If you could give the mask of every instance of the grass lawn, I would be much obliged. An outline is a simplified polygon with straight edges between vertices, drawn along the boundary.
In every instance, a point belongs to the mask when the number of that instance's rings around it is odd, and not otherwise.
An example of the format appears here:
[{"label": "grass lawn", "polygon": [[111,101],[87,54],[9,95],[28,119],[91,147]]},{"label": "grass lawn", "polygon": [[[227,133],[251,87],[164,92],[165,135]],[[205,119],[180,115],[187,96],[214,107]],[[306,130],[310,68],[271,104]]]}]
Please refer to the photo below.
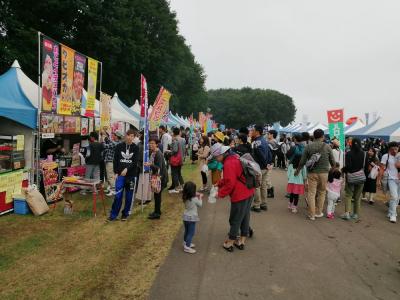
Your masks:
[{"label": "grass lawn", "polygon": [[[0,217],[0,299],[145,299],[159,268],[170,250],[173,241],[182,223],[181,218],[183,207],[180,195],[170,195],[164,191],[162,207],[163,214],[161,220],[151,221],[146,218],[153,208],[152,203],[141,213],[140,206],[135,205],[134,213],[127,222],[106,223],[103,214],[101,202],[97,204],[97,218],[91,217],[92,201],[89,195],[84,198],[77,193],[73,194],[74,208],[74,215],[63,215],[63,202],[58,203],[56,210],[40,217],[15,215],[11,214]],[[200,177],[197,166],[188,164],[183,168],[183,177],[187,180],[194,180],[198,185]],[[113,199],[107,198],[107,214]]]}]

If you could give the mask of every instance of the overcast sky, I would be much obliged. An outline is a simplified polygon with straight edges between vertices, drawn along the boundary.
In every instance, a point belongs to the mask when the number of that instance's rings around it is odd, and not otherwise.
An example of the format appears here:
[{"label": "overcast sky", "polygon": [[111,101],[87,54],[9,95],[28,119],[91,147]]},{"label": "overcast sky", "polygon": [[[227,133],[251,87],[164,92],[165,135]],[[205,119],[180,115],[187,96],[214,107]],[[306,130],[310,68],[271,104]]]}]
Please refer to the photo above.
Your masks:
[{"label": "overcast sky", "polygon": [[310,121],[327,122],[326,109],[344,108],[346,117],[355,116],[364,116],[364,112],[377,112],[389,122],[400,120],[400,0],[254,0],[171,0],[171,6],[178,16],[180,31],[190,45],[199,63],[203,65],[207,75],[207,88],[239,88],[246,86],[261,88],[275,89],[292,97],[298,109],[296,120],[301,121],[305,113]]}]

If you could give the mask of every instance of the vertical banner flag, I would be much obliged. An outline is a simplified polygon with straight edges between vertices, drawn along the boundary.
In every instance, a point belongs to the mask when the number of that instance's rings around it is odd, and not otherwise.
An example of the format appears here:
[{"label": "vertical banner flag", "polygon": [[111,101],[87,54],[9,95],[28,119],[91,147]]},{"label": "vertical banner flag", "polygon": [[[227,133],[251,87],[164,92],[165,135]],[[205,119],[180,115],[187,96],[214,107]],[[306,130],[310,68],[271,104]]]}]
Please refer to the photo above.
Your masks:
[{"label": "vertical banner flag", "polygon": [[42,47],[42,64],[43,62],[41,79],[42,81],[42,110],[49,112],[56,112],[57,108],[57,97],[58,79],[59,57],[59,44],[47,38],[44,37]]},{"label": "vertical banner flag", "polygon": [[162,120],[166,125],[169,121],[169,101],[168,104],[166,108],[166,110],[162,119]]},{"label": "vertical banner flag", "polygon": [[74,68],[74,59],[75,51],[61,44],[61,85],[60,98],[57,109],[57,114],[67,115],[71,115],[72,105],[72,88]]},{"label": "vertical banner flag", "polygon": [[147,83],[145,78],[141,73],[141,93],[140,104],[141,108],[140,113],[140,115],[143,119],[145,116],[145,99],[144,95],[148,96],[147,95]]},{"label": "vertical banner flag", "polygon": [[149,118],[150,126],[150,131],[155,131],[160,124],[163,117],[164,117],[165,113],[168,109],[169,103],[169,101],[171,97],[171,93],[163,87],[161,87],[161,88],[155,102]]},{"label": "vertical banner flag", "polygon": [[111,96],[105,93],[101,92],[100,97],[100,127],[106,131],[110,131],[111,129]]},{"label": "vertical banner flag", "polygon": [[85,74],[86,61],[86,57],[80,54],[76,53],[75,52],[74,69],[73,81],[73,85],[72,110],[72,114],[75,115],[80,115],[81,113],[81,104],[83,89]]},{"label": "vertical banner flag", "polygon": [[95,105],[96,91],[97,77],[98,65],[98,61],[95,60],[91,58],[88,58],[88,82],[87,95],[85,111],[85,116],[92,117],[94,117]]},{"label": "vertical banner flag", "polygon": [[344,111],[343,109],[339,109],[337,110],[331,110],[327,112],[328,118],[329,129],[330,137],[331,139],[335,137],[339,140],[340,144],[340,148],[343,152],[345,149],[345,143],[344,122]]},{"label": "vertical banner flag", "polygon": [[[144,143],[143,158],[143,162],[145,163],[149,162],[149,130],[148,109],[148,98],[147,83],[146,79],[142,74],[141,76],[141,97],[140,95],[141,103],[141,107],[143,103],[144,111]],[[147,166],[144,166],[143,171],[143,172],[147,172],[151,169]],[[144,173],[143,175],[143,181],[144,179]]]}]

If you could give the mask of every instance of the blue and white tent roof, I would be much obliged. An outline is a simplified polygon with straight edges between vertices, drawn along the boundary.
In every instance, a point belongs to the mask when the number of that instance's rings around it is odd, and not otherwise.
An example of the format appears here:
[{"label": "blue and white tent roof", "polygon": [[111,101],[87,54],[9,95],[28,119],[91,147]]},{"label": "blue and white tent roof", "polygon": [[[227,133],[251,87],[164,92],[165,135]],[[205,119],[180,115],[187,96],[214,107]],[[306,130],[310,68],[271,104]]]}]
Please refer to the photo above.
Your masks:
[{"label": "blue and white tent roof", "polygon": [[369,134],[370,136],[383,138],[387,140],[400,142],[400,121],[383,128],[378,130],[372,131]]},{"label": "blue and white tent roof", "polygon": [[[0,76],[0,116],[4,117],[24,125],[30,128],[37,128],[37,110],[32,102],[38,99],[37,98],[29,99],[28,94],[26,91],[26,83],[21,83],[21,74],[23,74],[26,78],[30,80],[22,71],[17,61],[15,61],[12,66],[7,72]],[[34,89],[32,93],[33,96]]]}]

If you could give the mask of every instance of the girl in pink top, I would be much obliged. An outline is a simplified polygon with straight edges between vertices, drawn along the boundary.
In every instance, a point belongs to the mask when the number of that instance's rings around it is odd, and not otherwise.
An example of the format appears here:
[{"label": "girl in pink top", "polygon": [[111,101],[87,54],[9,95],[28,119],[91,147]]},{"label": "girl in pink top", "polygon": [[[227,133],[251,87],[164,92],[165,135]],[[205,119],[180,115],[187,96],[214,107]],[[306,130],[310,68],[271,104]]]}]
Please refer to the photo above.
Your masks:
[{"label": "girl in pink top", "polygon": [[328,176],[327,193],[327,198],[328,202],[327,207],[327,218],[332,219],[334,219],[335,206],[340,196],[342,184],[342,175],[338,167],[331,169]]}]

